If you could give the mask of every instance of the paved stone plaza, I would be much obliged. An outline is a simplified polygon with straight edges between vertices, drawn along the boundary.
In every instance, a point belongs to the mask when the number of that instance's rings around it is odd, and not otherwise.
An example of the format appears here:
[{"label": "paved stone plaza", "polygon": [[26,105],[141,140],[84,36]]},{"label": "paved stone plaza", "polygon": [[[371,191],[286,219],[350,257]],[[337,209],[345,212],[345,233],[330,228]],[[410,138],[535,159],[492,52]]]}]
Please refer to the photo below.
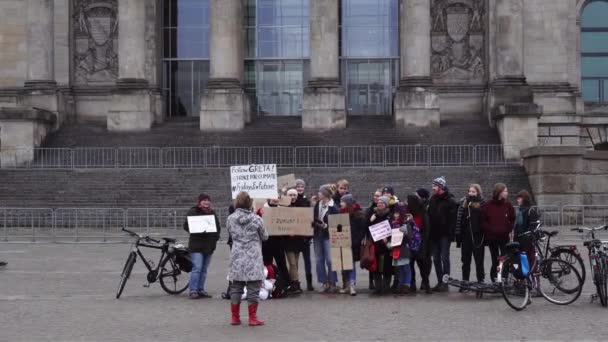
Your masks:
[{"label": "paved stone plaza", "polygon": [[[406,340],[528,340],[604,340],[608,333],[608,311],[597,303],[589,304],[589,295],[593,290],[588,279],[582,297],[571,306],[559,307],[537,297],[524,312],[515,312],[498,296],[477,300],[472,294],[462,295],[453,290],[447,295],[418,295],[414,297],[372,297],[367,292],[367,272],[358,269],[360,294],[354,298],[344,295],[323,295],[307,293],[297,298],[261,302],[260,314],[268,326],[257,328],[229,326],[228,302],[219,298],[226,285],[225,277],[228,260],[228,248],[221,243],[212,261],[206,289],[215,297],[208,300],[190,300],[184,295],[174,297],[165,294],[157,283],[143,289],[145,278],[142,264],[139,260],[120,300],[114,298],[121,269],[130,247],[125,244],[1,244],[0,259],[9,261],[9,265],[0,270],[0,341],[123,340],[128,341],[185,340],[218,341],[286,341],[323,340],[336,341]],[[459,276],[459,250],[452,249],[454,275]],[[157,257],[153,252],[146,255]]]}]

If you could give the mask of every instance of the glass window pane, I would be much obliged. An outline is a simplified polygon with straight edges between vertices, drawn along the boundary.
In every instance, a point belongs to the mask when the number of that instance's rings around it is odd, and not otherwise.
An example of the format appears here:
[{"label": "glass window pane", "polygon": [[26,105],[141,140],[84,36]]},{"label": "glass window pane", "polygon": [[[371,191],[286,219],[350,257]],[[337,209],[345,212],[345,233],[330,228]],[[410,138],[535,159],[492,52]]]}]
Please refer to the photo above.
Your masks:
[{"label": "glass window pane", "polygon": [[599,102],[599,81],[597,80],[583,80],[582,83],[582,93],[583,97],[586,102]]},{"label": "glass window pane", "polygon": [[581,47],[583,53],[604,52],[608,54],[608,29],[607,32],[582,32],[581,39]]},{"label": "glass window pane", "polygon": [[209,0],[177,0],[177,15],[173,15],[176,22],[173,23],[174,26],[183,27],[209,27]]},{"label": "glass window pane", "polygon": [[165,29],[165,57],[170,58],[209,58],[209,44],[208,40],[209,28],[172,28],[170,29]]},{"label": "glass window pane", "polygon": [[398,0],[350,0],[342,2],[342,12],[341,17],[342,21],[341,36],[341,55],[349,57],[380,57],[399,56],[398,45],[399,41],[398,18]]},{"label": "glass window pane", "polygon": [[602,79],[602,86],[603,92],[601,100],[601,102],[606,103],[608,103],[608,79],[604,79],[603,81]]},{"label": "glass window pane", "polygon": [[608,2],[604,1],[590,2],[584,9],[581,18],[581,27],[608,27]]},{"label": "glass window pane", "polygon": [[257,25],[257,43],[257,57],[270,58],[301,58],[308,57],[309,52],[309,8],[308,1],[296,0],[258,0],[256,9]]},{"label": "glass window pane", "polygon": [[582,57],[582,77],[608,77],[608,56],[604,57]]}]

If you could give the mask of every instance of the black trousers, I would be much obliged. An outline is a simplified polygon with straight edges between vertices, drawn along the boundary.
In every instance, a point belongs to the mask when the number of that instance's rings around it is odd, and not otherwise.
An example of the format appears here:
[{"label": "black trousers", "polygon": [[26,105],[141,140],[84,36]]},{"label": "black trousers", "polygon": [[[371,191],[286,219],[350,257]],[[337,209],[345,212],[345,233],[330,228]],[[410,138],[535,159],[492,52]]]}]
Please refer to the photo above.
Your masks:
[{"label": "black trousers", "polygon": [[411,254],[410,264],[411,272],[411,277],[412,281],[411,283],[411,287],[416,287],[416,276],[415,265],[417,264],[420,271],[420,275],[422,280],[420,285],[424,284],[428,285],[430,284],[429,280],[429,276],[431,271],[431,260],[427,257],[427,253],[421,253],[421,251],[412,251]]},{"label": "black trousers", "polygon": [[277,268],[278,276],[277,282],[281,282],[276,286],[282,287],[286,287],[288,284],[290,279],[287,264],[285,250],[283,245],[283,241],[279,238],[275,237],[271,237],[263,244],[262,249],[263,259],[264,265],[275,264]]},{"label": "black trousers", "polygon": [[490,273],[491,281],[495,281],[497,276],[497,272],[496,270],[498,266],[498,257],[506,254],[506,247],[507,241],[502,241],[495,240],[486,242],[489,248],[492,260],[492,267]]},{"label": "black trousers", "polygon": [[462,240],[461,249],[462,273],[462,280],[469,281],[471,268],[471,262],[474,257],[475,263],[477,282],[483,282],[485,277],[484,263],[485,247],[482,234],[475,234],[465,233]]}]

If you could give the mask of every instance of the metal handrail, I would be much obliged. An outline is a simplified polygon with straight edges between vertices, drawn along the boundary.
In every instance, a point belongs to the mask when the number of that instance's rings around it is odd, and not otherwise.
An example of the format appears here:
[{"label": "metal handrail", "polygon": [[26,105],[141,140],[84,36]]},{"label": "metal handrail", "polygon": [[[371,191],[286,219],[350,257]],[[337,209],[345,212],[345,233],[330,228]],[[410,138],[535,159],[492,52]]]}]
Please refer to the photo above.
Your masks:
[{"label": "metal handrail", "polygon": [[492,166],[517,164],[520,160],[504,158],[505,150],[513,146],[498,145],[401,145],[319,146],[241,146],[211,147],[119,147],[115,148],[101,147],[13,149],[0,152],[0,167],[18,169],[102,169],[111,168],[124,169],[197,168],[224,168],[232,165],[265,164],[275,164],[279,167],[328,168],[340,167],[345,168],[398,166],[432,167],[451,166]]}]

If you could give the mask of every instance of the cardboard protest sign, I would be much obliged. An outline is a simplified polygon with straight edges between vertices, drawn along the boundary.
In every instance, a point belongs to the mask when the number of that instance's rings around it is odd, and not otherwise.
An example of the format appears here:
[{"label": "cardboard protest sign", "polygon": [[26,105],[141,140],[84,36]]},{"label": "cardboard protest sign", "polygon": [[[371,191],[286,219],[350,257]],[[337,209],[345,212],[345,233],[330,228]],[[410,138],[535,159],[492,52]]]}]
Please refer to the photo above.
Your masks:
[{"label": "cardboard protest sign", "polygon": [[391,247],[394,247],[401,246],[404,237],[404,233],[399,230],[401,229],[395,228],[397,229],[392,229],[391,242]]},{"label": "cardboard protest sign", "polygon": [[301,236],[313,236],[313,230],[311,224],[313,220],[313,208],[273,207],[265,207],[263,213],[263,219],[265,228],[269,235],[274,236],[294,235]]},{"label": "cardboard protest sign", "polygon": [[217,228],[215,219],[215,215],[205,215],[201,216],[189,216],[187,217],[189,232],[192,233],[208,233],[217,232]]},{"label": "cardboard protest sign", "polygon": [[278,206],[287,207],[291,205],[291,197],[284,195],[279,198]]},{"label": "cardboard protest sign", "polygon": [[285,175],[278,177],[278,188],[281,189],[288,188],[292,188],[296,186],[296,179],[294,174],[287,174],[289,175]]},{"label": "cardboard protest sign", "polygon": [[354,268],[353,261],[353,257],[351,247],[351,231],[349,215],[347,214],[336,214],[328,216],[328,221],[330,240],[330,254],[332,265],[336,270],[351,270]]},{"label": "cardboard protest sign", "polygon": [[391,236],[392,232],[392,230],[388,220],[386,220],[374,225],[373,225],[369,227],[370,232],[374,241],[375,242]]},{"label": "cardboard protest sign", "polygon": [[348,248],[330,248],[330,253],[332,265],[333,270],[337,271],[340,270],[345,271],[354,269],[352,249]]},{"label": "cardboard protest sign", "polygon": [[351,231],[349,215],[347,214],[337,214],[328,216],[328,221],[330,240],[330,247],[335,248],[351,248]]},{"label": "cardboard protest sign", "polygon": [[275,164],[251,164],[253,165],[230,166],[231,178],[231,187],[232,199],[236,199],[236,196],[242,191],[247,192],[251,198],[277,199],[278,197],[277,169]]}]

